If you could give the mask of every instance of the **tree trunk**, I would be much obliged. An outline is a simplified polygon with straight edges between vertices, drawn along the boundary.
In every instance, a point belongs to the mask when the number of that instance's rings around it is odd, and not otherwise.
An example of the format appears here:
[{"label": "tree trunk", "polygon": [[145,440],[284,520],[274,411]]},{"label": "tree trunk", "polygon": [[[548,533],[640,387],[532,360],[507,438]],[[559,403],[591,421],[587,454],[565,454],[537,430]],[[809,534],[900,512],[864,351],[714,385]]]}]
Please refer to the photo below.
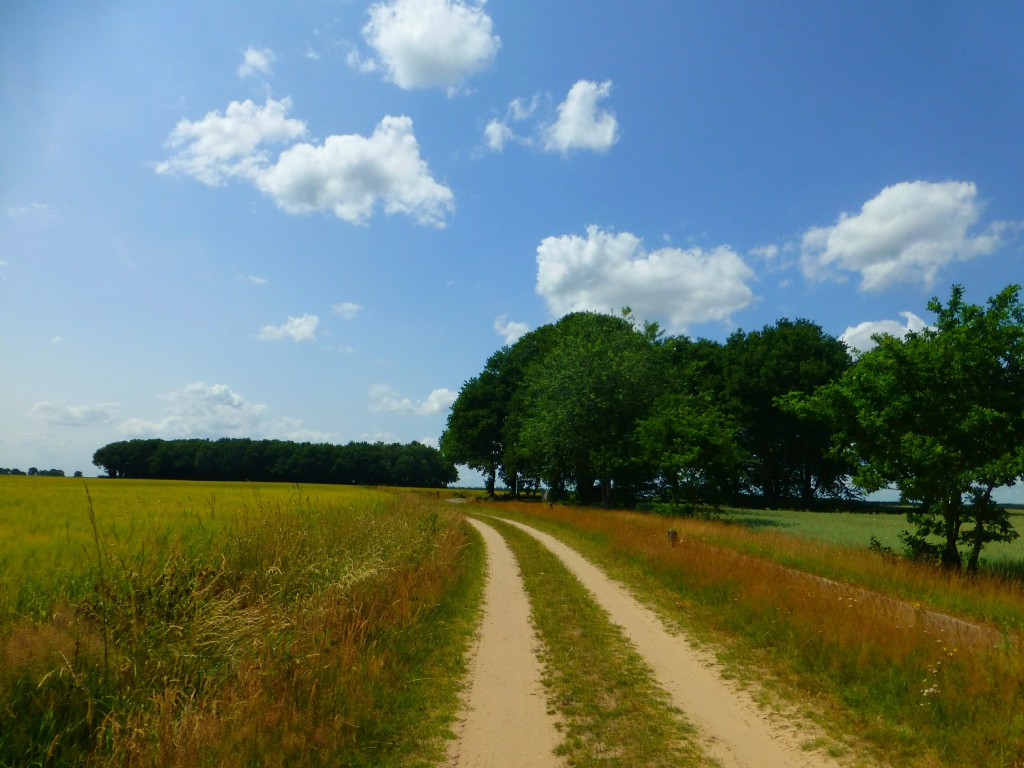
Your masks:
[{"label": "tree trunk", "polygon": [[954,570],[959,571],[962,566],[961,556],[957,547],[957,540],[962,522],[958,509],[948,504],[944,513],[945,543],[941,555],[941,567],[945,570]]}]

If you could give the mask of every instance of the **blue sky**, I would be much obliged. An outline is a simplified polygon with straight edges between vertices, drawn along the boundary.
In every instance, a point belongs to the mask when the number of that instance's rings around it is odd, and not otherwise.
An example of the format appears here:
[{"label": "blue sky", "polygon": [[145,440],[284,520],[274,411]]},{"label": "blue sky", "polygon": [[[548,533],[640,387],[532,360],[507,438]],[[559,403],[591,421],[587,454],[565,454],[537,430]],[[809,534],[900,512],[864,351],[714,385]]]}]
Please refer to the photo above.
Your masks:
[{"label": "blue sky", "polygon": [[856,345],[876,329],[916,327],[929,319],[926,302],[961,282],[976,302],[1024,278],[1024,6],[1011,2],[891,2],[758,4],[738,2],[545,3],[455,0],[212,2],[5,3],[0,10],[0,437],[0,466],[93,472],[91,453],[108,442],[135,437],[267,437],[331,442],[437,440],[458,388],[507,340],[576,309],[615,310],[625,305],[674,332],[723,340],[736,329],[755,330],[782,317],[811,319]]}]

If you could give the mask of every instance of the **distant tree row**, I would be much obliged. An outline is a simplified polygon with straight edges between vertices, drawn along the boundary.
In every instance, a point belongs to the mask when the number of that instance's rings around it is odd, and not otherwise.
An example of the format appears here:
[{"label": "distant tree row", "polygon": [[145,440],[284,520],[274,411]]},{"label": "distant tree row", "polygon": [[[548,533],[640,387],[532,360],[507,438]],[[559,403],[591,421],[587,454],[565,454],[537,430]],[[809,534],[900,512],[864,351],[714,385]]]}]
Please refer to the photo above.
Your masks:
[{"label": "distant tree row", "polygon": [[[0,468],[0,475],[17,475],[38,476],[61,477],[65,477],[65,471],[58,469],[40,470],[35,467],[30,467],[26,473],[17,468]],[[75,477],[82,477],[81,472],[76,472]]]},{"label": "distant tree row", "polygon": [[513,493],[545,485],[556,494],[573,494],[581,503],[628,506],[644,500],[684,505],[734,503],[813,507],[823,499],[848,499],[885,488],[897,489],[913,510],[909,516],[917,531],[904,539],[909,551],[955,569],[964,562],[973,571],[984,543],[1017,537],[1003,509],[991,499],[993,491],[1024,476],[1024,315],[1017,286],[1010,286],[983,307],[966,303],[957,285],[947,306],[933,298],[928,307],[938,316],[934,325],[904,337],[876,336],[877,346],[855,360],[843,343],[809,320],[781,320],[756,332],[735,331],[724,343],[665,336],[655,324],[635,322],[627,308],[621,317],[574,312],[493,353],[480,373],[463,384],[439,444],[447,459],[483,472],[492,493],[499,476]]},{"label": "distant tree row", "polygon": [[443,487],[459,479],[453,463],[443,457],[437,449],[419,443],[399,444],[352,442],[345,445],[298,443],[289,441],[224,438],[216,440],[198,439],[163,440],[143,439],[114,442],[94,452],[93,463],[114,478],[198,480],[245,480],[252,481],[384,485],[408,487]]}]

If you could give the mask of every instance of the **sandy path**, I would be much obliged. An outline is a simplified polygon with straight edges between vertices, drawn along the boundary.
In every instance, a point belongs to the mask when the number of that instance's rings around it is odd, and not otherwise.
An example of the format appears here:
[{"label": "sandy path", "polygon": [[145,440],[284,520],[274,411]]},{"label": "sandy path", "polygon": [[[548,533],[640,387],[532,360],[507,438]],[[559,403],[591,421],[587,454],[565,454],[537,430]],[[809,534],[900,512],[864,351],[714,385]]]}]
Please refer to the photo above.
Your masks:
[{"label": "sandy path", "polygon": [[445,765],[454,768],[556,768],[563,763],[552,754],[560,739],[553,717],[548,713],[544,687],[541,682],[541,667],[537,657],[538,644],[530,618],[530,607],[514,556],[502,537],[492,528],[475,520],[466,518],[484,537],[488,555],[488,577],[484,598],[484,615],[470,673],[470,683],[463,699],[462,714]]},{"label": "sandy path", "polygon": [[653,670],[659,684],[705,737],[707,751],[727,768],[835,768],[839,764],[823,754],[804,751],[799,744],[803,740],[790,723],[773,719],[758,708],[749,695],[722,678],[717,672],[713,658],[693,648],[683,637],[670,634],[656,615],[638,602],[618,583],[613,581],[574,550],[553,537],[523,524],[508,521],[533,536],[550,549],[585,586],[609,615],[612,621],[621,627]]}]

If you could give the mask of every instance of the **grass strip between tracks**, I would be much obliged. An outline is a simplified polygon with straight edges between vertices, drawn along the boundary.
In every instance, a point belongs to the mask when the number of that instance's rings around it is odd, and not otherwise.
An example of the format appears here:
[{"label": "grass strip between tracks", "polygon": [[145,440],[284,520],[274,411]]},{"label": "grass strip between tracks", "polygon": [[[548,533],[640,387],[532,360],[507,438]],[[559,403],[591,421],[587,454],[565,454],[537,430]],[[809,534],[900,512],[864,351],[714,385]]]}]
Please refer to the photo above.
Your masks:
[{"label": "grass strip between tracks", "polygon": [[590,594],[551,552],[533,538],[515,528],[488,516],[481,519],[501,532],[517,558],[533,609],[533,618],[545,646],[544,658],[545,680],[565,737],[561,751],[571,766],[613,768],[711,765],[696,742],[696,732],[670,703],[667,694],[656,686],[651,672],[623,634],[594,602]]}]

